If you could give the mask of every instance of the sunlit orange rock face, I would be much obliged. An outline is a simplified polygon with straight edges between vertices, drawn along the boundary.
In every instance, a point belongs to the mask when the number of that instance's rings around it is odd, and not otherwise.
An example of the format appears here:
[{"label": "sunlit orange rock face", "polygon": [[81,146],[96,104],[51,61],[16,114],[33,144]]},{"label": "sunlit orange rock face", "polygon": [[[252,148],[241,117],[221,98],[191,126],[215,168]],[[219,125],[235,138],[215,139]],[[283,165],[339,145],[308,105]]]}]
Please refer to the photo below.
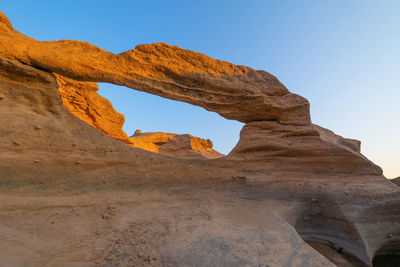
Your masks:
[{"label": "sunlit orange rock face", "polygon": [[131,146],[158,153],[180,158],[200,158],[213,159],[225,156],[213,149],[213,143],[209,140],[191,136],[193,135],[185,134],[181,135],[169,133],[157,132],[143,133],[136,131],[134,135],[129,138],[130,144]]},{"label": "sunlit orange rock face", "polygon": [[98,130],[117,140],[121,141],[125,143],[130,143],[127,134],[122,129],[125,120],[123,115],[115,111],[111,103],[106,99],[100,96],[97,92],[99,89],[97,83],[89,82],[82,82],[69,79],[57,74],[54,74],[58,83],[61,100],[64,107],[77,117],[86,123],[92,126]]}]

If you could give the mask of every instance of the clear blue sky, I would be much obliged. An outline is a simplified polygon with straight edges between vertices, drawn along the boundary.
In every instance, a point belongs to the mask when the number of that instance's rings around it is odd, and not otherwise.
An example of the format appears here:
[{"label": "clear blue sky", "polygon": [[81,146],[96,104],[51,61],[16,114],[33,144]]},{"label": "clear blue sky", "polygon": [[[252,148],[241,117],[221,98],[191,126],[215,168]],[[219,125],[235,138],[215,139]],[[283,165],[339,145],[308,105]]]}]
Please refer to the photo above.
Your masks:
[{"label": "clear blue sky", "polygon": [[[386,176],[392,178],[400,175],[400,0],[365,0],[287,1],[283,0],[245,1],[205,1],[142,1],[73,1],[26,1],[2,1],[0,8],[9,17],[15,28],[27,35],[40,40],[74,39],[88,42],[115,53],[119,53],[134,48],[136,44],[163,42],[204,53],[215,58],[268,71],[276,76],[292,91],[308,98],[311,103],[311,113],[313,122],[344,136],[361,140],[363,153],[384,169]],[[111,101],[116,109],[126,116],[125,131],[130,135],[135,130],[186,133],[213,140],[216,149],[227,154],[236,144],[242,124],[224,119],[218,115],[187,104],[164,99],[129,89],[101,83],[100,93]]]}]

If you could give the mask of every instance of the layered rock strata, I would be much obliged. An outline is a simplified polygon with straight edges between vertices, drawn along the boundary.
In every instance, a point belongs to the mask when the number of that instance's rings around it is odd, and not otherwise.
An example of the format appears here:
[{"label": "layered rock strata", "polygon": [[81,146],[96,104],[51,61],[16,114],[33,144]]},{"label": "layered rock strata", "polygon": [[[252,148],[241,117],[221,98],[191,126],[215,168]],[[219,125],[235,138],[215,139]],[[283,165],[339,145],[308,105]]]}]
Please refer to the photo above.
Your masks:
[{"label": "layered rock strata", "polygon": [[[268,109],[258,114],[257,105],[252,116],[250,106],[243,108],[244,118],[255,118],[264,113],[262,121],[251,121],[244,127],[238,145],[229,156],[213,160],[179,159],[135,148],[111,138],[79,119],[63,106],[57,74],[84,82],[93,65],[68,67],[63,61],[74,62],[74,57],[87,49],[75,42],[37,42],[13,30],[7,18],[0,16],[0,152],[0,266],[11,266],[227,266],[369,266],[384,261],[393,263],[400,252],[400,188],[381,175],[379,170],[359,153],[359,143],[336,135],[305,120],[289,123],[283,118],[298,108],[292,110],[286,105],[281,115],[266,120]],[[35,46],[55,46],[69,43],[72,50],[71,61],[63,48],[39,52]],[[234,84],[234,79],[219,76],[209,80],[217,89],[225,79]],[[186,77],[203,76],[197,73],[181,75],[174,74],[177,81]],[[115,74],[97,72],[98,78],[106,80]],[[175,86],[160,82],[171,95]],[[249,88],[255,87],[251,76],[257,71],[249,71]],[[50,70],[43,65],[47,56],[54,69]],[[94,56],[95,47],[86,44],[89,48],[87,56]],[[152,77],[141,77],[140,83],[153,82]],[[226,107],[233,107],[227,90]],[[199,95],[194,94],[194,98],[207,100],[207,94]],[[188,96],[195,91],[189,89],[182,94]],[[235,106],[230,114],[235,114],[241,107]],[[164,58],[155,51],[153,59]],[[38,56],[42,60],[32,60],[32,55]],[[244,73],[239,79],[247,79]],[[193,64],[201,63],[193,59]],[[106,53],[98,48],[100,54]]]},{"label": "layered rock strata", "polygon": [[360,142],[356,140],[343,138],[326,129],[316,125],[283,125],[275,121],[261,121],[247,123],[243,128],[240,135],[240,141],[227,157],[231,159],[244,161],[251,165],[254,172],[280,173],[284,172],[291,173],[340,174],[363,174],[378,175],[382,174],[381,168],[377,166],[360,154]]}]

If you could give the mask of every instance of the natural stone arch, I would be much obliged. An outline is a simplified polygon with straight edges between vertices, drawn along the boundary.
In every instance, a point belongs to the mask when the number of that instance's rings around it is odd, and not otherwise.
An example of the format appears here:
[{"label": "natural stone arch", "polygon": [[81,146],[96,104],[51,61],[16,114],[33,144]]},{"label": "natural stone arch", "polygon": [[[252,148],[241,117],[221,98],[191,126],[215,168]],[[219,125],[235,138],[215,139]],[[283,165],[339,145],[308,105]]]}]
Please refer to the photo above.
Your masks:
[{"label": "natural stone arch", "polygon": [[[238,146],[225,158],[247,162],[248,168],[258,173],[278,173],[284,171],[288,172],[346,174],[358,174],[381,175],[383,171],[359,153],[357,144],[311,123],[309,111],[309,103],[305,98],[291,93],[272,74],[214,59],[202,54],[163,43],[138,46],[134,49],[120,54],[113,54],[85,42],[66,40],[41,42],[28,37],[15,30],[4,14],[0,13],[0,57],[20,62],[76,81],[89,82],[104,82],[121,85],[167,98],[185,102],[202,107],[210,111],[215,111],[223,117],[247,123],[242,132]],[[250,138],[256,132],[257,138]]]},{"label": "natural stone arch", "polygon": [[0,31],[4,38],[0,38],[0,57],[17,60],[26,64],[76,80],[95,82],[106,82],[124,86],[175,100],[181,101],[200,106],[210,111],[214,111],[226,118],[246,122],[261,120],[274,120],[287,124],[310,124],[309,104],[306,99],[298,95],[290,93],[274,76],[264,71],[257,71],[245,66],[238,66],[227,62],[214,59],[202,54],[163,43],[159,43],[148,45],[138,45],[135,49],[119,54],[113,54],[85,42],[66,40],[41,42],[30,38],[13,29],[7,18],[1,12],[0,16],[2,22],[9,22],[0,24]]},{"label": "natural stone arch", "polygon": [[98,83],[77,81],[67,78],[53,72],[56,79],[63,107],[81,120],[112,138],[137,148],[178,158],[187,159],[214,159],[226,156],[213,148],[213,141],[194,136],[188,133],[182,134],[159,132],[146,132],[142,133],[138,129],[133,136],[128,136],[123,129],[125,119],[124,115],[115,110],[111,102],[107,99],[98,93],[99,89]]}]

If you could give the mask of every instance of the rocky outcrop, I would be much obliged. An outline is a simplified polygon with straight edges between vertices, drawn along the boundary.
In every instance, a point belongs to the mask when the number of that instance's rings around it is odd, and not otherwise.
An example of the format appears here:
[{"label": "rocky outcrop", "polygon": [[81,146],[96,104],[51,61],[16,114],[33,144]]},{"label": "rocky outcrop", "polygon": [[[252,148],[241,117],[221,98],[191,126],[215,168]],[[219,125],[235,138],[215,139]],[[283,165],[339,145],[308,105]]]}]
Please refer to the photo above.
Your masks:
[{"label": "rocky outcrop", "polygon": [[[164,45],[144,46],[159,49],[149,53],[149,60],[136,61],[134,70],[124,63],[125,71],[116,67],[114,73],[99,71],[118,58],[128,61],[125,56],[113,55],[89,45],[72,41],[38,42],[15,31],[5,16],[0,16],[0,204],[0,266],[125,266],[247,266],[370,266],[382,259],[387,262],[400,254],[400,188],[381,175],[379,169],[359,153],[359,142],[343,138],[304,119],[301,124],[297,119],[302,113],[299,105],[290,110],[279,95],[269,109],[260,111],[257,100],[265,98],[272,101],[270,90],[277,80],[260,79],[258,87],[267,91],[254,97],[255,109],[245,105],[242,110],[233,101],[235,95],[257,89],[254,77],[258,72],[251,70],[237,78],[218,74],[219,61],[207,61],[206,74],[193,71],[202,68],[201,61],[189,57],[197,54]],[[238,118],[262,118],[262,121],[251,121],[243,128],[238,146],[228,156],[212,160],[180,159],[138,149],[113,139],[71,114],[74,107],[80,115],[83,105],[75,107],[74,98],[90,102],[86,96],[78,98],[73,91],[62,101],[60,95],[63,91],[58,75],[80,82],[111,81],[121,84],[127,83],[148,84],[148,92],[156,84],[155,92],[164,89],[163,94],[201,100],[205,102],[222,101],[213,107]],[[179,86],[196,80],[192,77],[204,77],[212,86],[198,95],[194,85],[184,90]],[[187,66],[187,73],[171,72],[167,64]],[[95,67],[86,59],[82,59],[82,66],[77,63],[77,54],[92,57]],[[171,62],[163,62],[165,51],[171,51]],[[147,74],[150,68],[155,68],[156,77]],[[275,114],[277,105],[282,107],[282,114]],[[103,55],[106,60],[102,63],[95,55]],[[50,51],[40,51],[39,47],[48,47]],[[132,78],[133,72],[145,75]],[[63,107],[67,101],[71,106],[70,110]],[[183,53],[175,58],[173,51]],[[210,145],[201,141],[199,147]],[[166,79],[158,77],[165,72]],[[248,68],[233,66],[239,70]],[[250,89],[246,89],[246,78]]]},{"label": "rocky outcrop", "polygon": [[346,139],[335,134],[328,130],[316,125],[283,125],[277,122],[272,121],[248,122],[242,129],[239,142],[227,157],[231,159],[246,161],[252,168],[253,172],[282,173],[291,173],[346,174],[369,174],[380,175],[382,170],[363,156],[360,152],[360,142],[356,140]]},{"label": "rocky outcrop", "polygon": [[130,144],[131,146],[143,149],[149,151],[179,158],[208,159],[213,159],[223,157],[224,155],[214,150],[212,141],[208,139],[204,139],[187,134],[180,135],[176,134],[159,132],[151,132],[141,133],[138,129],[134,135],[129,138]]},{"label": "rocky outcrop", "polygon": [[399,186],[400,186],[400,177],[398,177],[396,178],[391,180],[393,183]]},{"label": "rocky outcrop", "polygon": [[110,101],[100,96],[97,92],[99,88],[97,84],[92,82],[82,82],[69,79],[57,74],[54,74],[58,85],[63,107],[70,111],[74,115],[86,123],[92,126],[98,130],[117,140],[121,141],[125,143],[130,143],[127,134],[122,129],[125,119],[123,115],[115,111]]}]

